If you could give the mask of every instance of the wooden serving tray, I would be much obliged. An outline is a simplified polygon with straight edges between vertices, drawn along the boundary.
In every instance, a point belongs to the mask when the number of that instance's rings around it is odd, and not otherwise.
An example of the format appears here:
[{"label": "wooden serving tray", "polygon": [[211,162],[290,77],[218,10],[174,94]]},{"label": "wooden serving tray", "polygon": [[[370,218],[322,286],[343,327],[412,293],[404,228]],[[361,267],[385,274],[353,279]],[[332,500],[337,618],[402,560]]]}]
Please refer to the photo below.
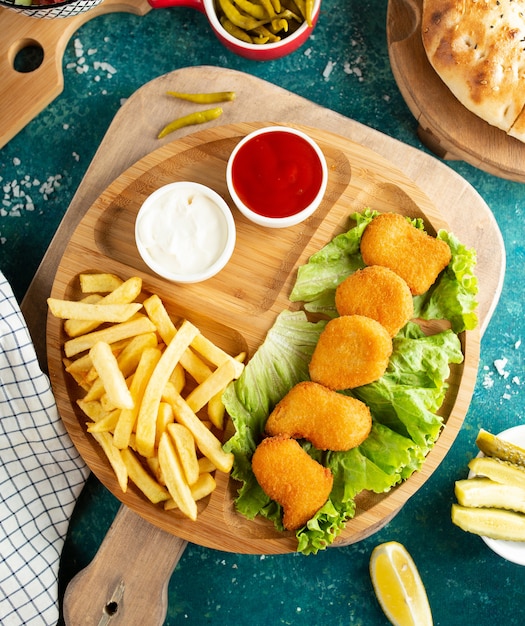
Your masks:
[{"label": "wooden serving tray", "polygon": [[[237,244],[230,263],[215,277],[205,282],[191,285],[175,285],[151,274],[140,259],[134,240],[134,220],[143,200],[157,188],[174,180],[191,180],[209,185],[229,201],[225,180],[226,161],[234,146],[245,135],[262,125],[257,123],[241,123],[198,132],[162,147],[145,157],[117,178],[92,205],[73,234],[60,263],[52,291],[54,298],[76,297],[78,274],[87,270],[112,272],[124,278],[136,275],[142,277],[145,290],[160,296],[174,318],[189,318],[204,334],[233,355],[243,349],[251,356],[264,339],[279,312],[292,307],[288,299],[299,266],[337,234],[349,229],[349,214],[369,207],[383,212],[392,211],[424,219],[430,233],[449,227],[425,195],[404,175],[376,153],[337,135],[307,127],[299,127],[318,142],[328,161],[329,181],[325,200],[314,216],[302,224],[288,229],[265,229],[246,220],[236,209],[232,209],[237,227]],[[80,395],[77,386],[65,372],[62,362],[62,322],[49,315],[47,331],[48,365],[58,408],[73,441],[90,468],[114,495],[142,517],[171,534],[206,547],[233,552],[265,554],[295,551],[297,546],[294,534],[278,532],[268,520],[249,521],[236,513],[233,501],[238,487],[227,475],[216,473],[217,488],[207,501],[200,503],[198,519],[195,523],[179,513],[151,504],[133,485],[123,494],[104,455],[85,428],[85,418],[74,403]],[[445,426],[438,443],[429,455],[421,471],[387,494],[361,496],[355,519],[349,522],[337,543],[348,544],[363,539],[388,521],[435,470],[452,444],[465,416],[475,384],[479,351],[479,332],[463,333],[464,362],[452,370],[449,392],[443,410]]]},{"label": "wooden serving tray", "polygon": [[421,23],[423,0],[389,0],[387,14],[387,36],[390,61],[395,80],[410,110],[419,123],[418,134],[425,145],[443,159],[462,160],[482,170],[494,175],[519,182],[525,182],[525,144],[486,122],[472,113],[459,102],[433,69],[427,57],[421,38]]}]

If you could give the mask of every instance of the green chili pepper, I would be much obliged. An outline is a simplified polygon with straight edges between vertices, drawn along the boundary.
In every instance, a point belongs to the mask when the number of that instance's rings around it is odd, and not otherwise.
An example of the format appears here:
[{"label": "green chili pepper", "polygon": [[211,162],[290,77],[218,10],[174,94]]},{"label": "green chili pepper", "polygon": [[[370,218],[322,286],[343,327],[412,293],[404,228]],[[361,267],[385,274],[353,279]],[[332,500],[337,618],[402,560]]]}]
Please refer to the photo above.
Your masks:
[{"label": "green chili pepper", "polygon": [[252,39],[248,33],[242,29],[236,26],[229,20],[225,16],[221,16],[220,20],[221,24],[224,28],[229,34],[246,43],[253,43]]},{"label": "green chili pepper", "polygon": [[182,117],[178,118],[171,122],[162,129],[158,135],[159,140],[160,139],[177,130],[186,126],[204,123],[210,121],[219,117],[223,112],[222,107],[216,107],[216,108],[195,112]]},{"label": "green chili pepper", "polygon": [[265,12],[268,17],[273,19],[275,16],[276,12],[272,3],[271,0],[260,0],[261,4],[264,9]]},{"label": "green chili pepper", "polygon": [[234,0],[239,9],[248,15],[259,20],[263,20],[268,18],[269,16],[263,5],[250,2],[250,0]]},{"label": "green chili pepper", "polygon": [[265,23],[257,20],[251,16],[242,14],[233,4],[230,0],[219,0],[220,6],[226,17],[235,25],[245,30],[251,30]]},{"label": "green chili pepper", "polygon": [[236,95],[235,92],[231,91],[208,93],[187,93],[171,91],[168,91],[167,94],[176,98],[196,103],[211,103],[229,101],[234,100]]},{"label": "green chili pepper", "polygon": [[305,18],[308,25],[308,26],[312,26],[313,22],[312,20],[314,0],[306,0],[305,10],[306,12]]}]

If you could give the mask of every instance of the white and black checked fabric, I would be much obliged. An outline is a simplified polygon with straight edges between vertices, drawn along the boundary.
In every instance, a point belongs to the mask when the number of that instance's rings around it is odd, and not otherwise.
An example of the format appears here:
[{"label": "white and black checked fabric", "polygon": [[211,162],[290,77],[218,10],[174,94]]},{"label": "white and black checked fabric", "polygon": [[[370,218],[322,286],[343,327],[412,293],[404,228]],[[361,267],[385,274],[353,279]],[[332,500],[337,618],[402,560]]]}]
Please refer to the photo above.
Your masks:
[{"label": "white and black checked fabric", "polygon": [[9,284],[0,271],[0,625],[5,626],[54,626],[58,619],[58,572],[59,560],[73,507],[88,475],[88,470],[71,442],[58,414],[48,378],[39,368],[37,358],[24,320]]},{"label": "white and black checked fabric", "polygon": [[55,5],[32,5],[28,7],[23,5],[14,6],[14,0],[4,0],[13,7],[7,7],[12,11],[16,11],[20,14],[30,17],[50,19],[71,17],[91,9],[102,2],[104,0],[65,0],[61,2],[57,0]]}]

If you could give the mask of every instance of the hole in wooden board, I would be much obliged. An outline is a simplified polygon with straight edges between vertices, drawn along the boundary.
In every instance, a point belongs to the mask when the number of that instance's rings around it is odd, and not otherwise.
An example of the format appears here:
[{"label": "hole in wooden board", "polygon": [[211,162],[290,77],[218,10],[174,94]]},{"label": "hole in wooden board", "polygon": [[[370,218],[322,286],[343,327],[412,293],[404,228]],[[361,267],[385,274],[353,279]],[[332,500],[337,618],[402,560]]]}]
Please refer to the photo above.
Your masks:
[{"label": "hole in wooden board", "polygon": [[20,73],[30,73],[38,69],[43,64],[45,53],[41,44],[35,40],[31,39],[25,39],[18,42],[11,48],[10,55],[10,62],[14,70]]}]

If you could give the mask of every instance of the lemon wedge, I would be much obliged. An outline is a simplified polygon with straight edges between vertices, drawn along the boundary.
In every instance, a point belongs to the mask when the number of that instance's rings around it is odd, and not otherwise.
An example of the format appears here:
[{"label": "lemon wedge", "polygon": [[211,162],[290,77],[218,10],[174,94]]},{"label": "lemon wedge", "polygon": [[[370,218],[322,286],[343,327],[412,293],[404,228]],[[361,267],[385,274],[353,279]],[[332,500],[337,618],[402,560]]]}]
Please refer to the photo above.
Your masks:
[{"label": "lemon wedge", "polygon": [[433,620],[425,588],[418,571],[412,558],[404,546],[398,542],[392,541],[377,545],[372,552],[370,560],[370,574],[375,593],[383,611],[391,623],[395,626],[432,626]]}]

